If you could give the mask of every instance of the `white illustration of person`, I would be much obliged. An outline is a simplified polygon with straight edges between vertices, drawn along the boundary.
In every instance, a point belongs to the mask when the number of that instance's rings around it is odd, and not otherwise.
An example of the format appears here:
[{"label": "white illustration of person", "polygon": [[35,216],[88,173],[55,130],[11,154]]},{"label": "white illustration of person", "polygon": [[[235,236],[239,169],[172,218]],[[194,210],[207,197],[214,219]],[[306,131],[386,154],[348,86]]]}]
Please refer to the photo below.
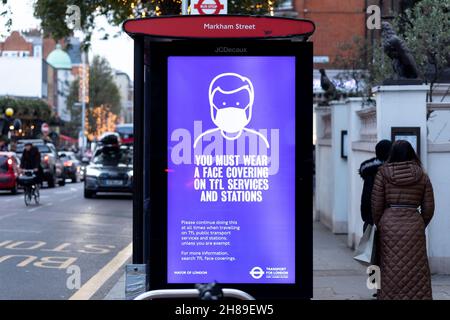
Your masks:
[{"label": "white illustration of person", "polygon": [[216,76],[211,82],[209,88],[209,102],[212,122],[218,127],[206,131],[199,135],[194,142],[194,149],[200,140],[207,135],[220,131],[224,139],[231,140],[236,140],[245,132],[257,135],[265,144],[268,149],[270,147],[267,138],[259,132],[245,127],[251,122],[255,94],[253,85],[249,78],[243,76],[236,73],[223,73]]}]

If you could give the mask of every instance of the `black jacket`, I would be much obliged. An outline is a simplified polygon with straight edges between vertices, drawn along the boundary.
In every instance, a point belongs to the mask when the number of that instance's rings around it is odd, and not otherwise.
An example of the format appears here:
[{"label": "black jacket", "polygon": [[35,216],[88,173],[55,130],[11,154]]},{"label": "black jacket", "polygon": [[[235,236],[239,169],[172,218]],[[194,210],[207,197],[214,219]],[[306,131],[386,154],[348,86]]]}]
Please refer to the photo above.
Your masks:
[{"label": "black jacket", "polygon": [[360,176],[364,181],[361,199],[361,217],[363,221],[369,224],[373,224],[372,212],[371,205],[372,191],[376,175],[380,166],[384,163],[377,158],[373,158],[363,162],[360,167],[359,172]]},{"label": "black jacket", "polygon": [[21,162],[21,168],[30,170],[33,169],[39,169],[41,165],[41,158],[39,150],[35,147],[34,146],[29,150],[31,151],[24,150],[22,155]]}]

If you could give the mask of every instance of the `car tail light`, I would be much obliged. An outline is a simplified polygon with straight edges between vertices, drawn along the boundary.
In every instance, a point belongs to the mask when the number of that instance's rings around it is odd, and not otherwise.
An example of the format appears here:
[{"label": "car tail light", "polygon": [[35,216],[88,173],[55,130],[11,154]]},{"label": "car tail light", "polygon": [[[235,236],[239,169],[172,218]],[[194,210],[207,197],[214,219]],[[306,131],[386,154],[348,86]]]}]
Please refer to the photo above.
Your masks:
[{"label": "car tail light", "polygon": [[48,163],[49,159],[49,157],[50,156],[46,155],[44,157],[44,162]]},{"label": "car tail light", "polygon": [[73,161],[65,161],[64,164],[65,167],[71,167],[73,163],[71,162]]},{"label": "car tail light", "polygon": [[7,163],[8,167],[8,171],[11,172],[13,171],[13,160],[10,158],[8,158]]}]

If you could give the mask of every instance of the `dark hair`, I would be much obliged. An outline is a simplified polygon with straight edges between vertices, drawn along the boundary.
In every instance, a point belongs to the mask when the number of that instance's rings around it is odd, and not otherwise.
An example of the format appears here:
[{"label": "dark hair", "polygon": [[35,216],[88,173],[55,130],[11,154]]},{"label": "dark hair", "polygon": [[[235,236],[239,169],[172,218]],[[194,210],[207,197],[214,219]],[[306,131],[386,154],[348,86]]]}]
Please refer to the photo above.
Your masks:
[{"label": "dark hair", "polygon": [[386,161],[389,157],[392,145],[392,142],[389,140],[382,140],[378,142],[375,148],[376,152],[376,156],[379,160],[384,161]]},{"label": "dark hair", "polygon": [[388,161],[388,163],[398,162],[402,162],[411,161],[415,162],[419,165],[421,165],[421,162],[414,149],[410,143],[408,141],[404,140],[398,140],[393,143]]}]

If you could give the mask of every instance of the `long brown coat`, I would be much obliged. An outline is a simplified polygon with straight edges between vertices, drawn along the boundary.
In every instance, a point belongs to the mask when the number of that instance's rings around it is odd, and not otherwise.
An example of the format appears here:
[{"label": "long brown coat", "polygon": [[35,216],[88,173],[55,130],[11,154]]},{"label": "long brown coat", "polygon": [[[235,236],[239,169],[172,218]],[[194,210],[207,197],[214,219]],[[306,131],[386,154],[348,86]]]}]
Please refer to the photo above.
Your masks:
[{"label": "long brown coat", "polygon": [[372,209],[373,219],[379,233],[378,250],[378,255],[381,277],[381,289],[378,294],[378,299],[432,299],[431,279],[426,247],[425,229],[434,214],[434,199],[432,186],[428,176],[419,165],[413,162],[388,163],[381,167],[376,177],[372,194]]}]

